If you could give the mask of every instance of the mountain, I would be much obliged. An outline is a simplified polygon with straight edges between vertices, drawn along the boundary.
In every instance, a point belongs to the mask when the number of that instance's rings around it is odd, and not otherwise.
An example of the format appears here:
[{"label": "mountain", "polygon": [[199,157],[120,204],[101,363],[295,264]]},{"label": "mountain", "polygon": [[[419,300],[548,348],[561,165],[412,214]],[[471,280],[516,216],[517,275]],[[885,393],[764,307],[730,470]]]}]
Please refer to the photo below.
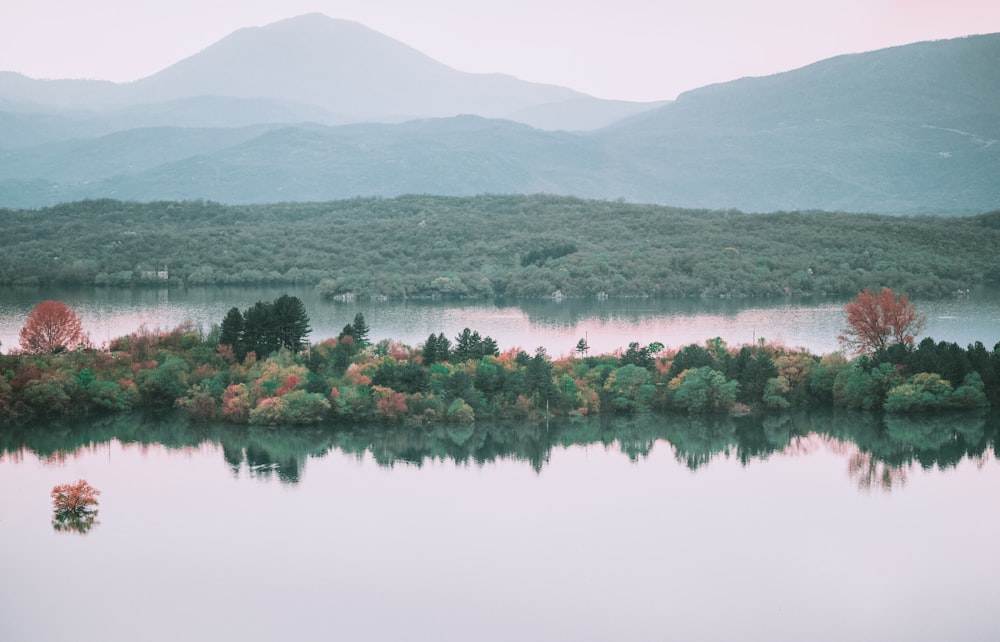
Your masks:
[{"label": "mountain", "polygon": [[713,85],[681,95],[675,102],[605,129],[597,135],[615,153],[628,156],[640,170],[663,181],[634,182],[629,198],[717,208],[723,200],[751,210],[820,208],[893,212],[979,211],[1000,206],[1000,64],[1000,33],[938,42],[927,42],[829,59],[786,73]]},{"label": "mountain", "polygon": [[[0,73],[0,207],[34,207],[82,198],[161,199],[209,199],[229,203],[315,200],[422,193],[453,195],[541,192],[702,208],[759,211],[816,209],[897,214],[970,214],[1000,209],[1000,34],[916,44],[828,59],[790,72],[707,86],[658,106],[602,101],[562,88],[525,83],[506,76],[465,74],[445,67],[410,48],[353,23],[311,15],[237,33],[151,77],[126,85],[80,81],[35,81]],[[601,118],[611,123],[601,129],[587,129]]]},{"label": "mountain", "polygon": [[190,108],[183,123],[171,114],[170,105],[205,97],[297,105],[299,110],[297,121],[291,114],[278,114],[278,122],[312,121],[327,124],[362,122],[401,122],[410,119],[475,114],[493,118],[506,118],[546,129],[594,129],[659,105],[598,99],[563,87],[527,82],[502,74],[475,74],[457,71],[406,45],[353,22],[333,19],[320,14],[308,14],[264,26],[239,30],[202,51],[151,76],[129,83],[76,80],[33,80],[16,73],[0,73],[0,98],[45,106],[50,109],[103,112],[128,108],[147,126],[214,126],[211,111],[203,122],[196,121]]}]

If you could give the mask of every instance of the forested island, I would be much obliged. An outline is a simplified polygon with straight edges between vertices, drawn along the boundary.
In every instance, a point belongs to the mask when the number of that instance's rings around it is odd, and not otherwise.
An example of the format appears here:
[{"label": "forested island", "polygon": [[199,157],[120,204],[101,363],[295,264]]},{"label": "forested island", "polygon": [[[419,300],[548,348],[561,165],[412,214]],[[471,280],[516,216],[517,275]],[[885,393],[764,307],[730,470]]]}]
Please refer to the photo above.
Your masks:
[{"label": "forested island", "polygon": [[623,297],[684,297],[824,295],[851,296],[864,288],[885,286],[925,298],[943,296],[981,284],[1000,285],[1000,211],[962,218],[902,217],[824,212],[784,212],[765,214],[687,209],[542,195],[454,197],[413,195],[394,198],[359,198],[334,202],[231,206],[201,201],[139,203],[110,200],[80,201],[37,210],[0,209],[0,226],[4,231],[4,252],[0,259],[0,285],[48,285],[146,287],[209,285],[311,285],[330,297],[399,298],[598,296]]},{"label": "forested island", "polygon": [[61,302],[47,301],[33,309],[20,333],[22,351],[0,356],[0,418],[20,421],[46,415],[122,412],[138,408],[179,407],[196,421],[226,421],[238,424],[280,425],[331,422],[381,422],[408,425],[469,422],[485,419],[530,419],[583,416],[600,413],[638,414],[661,410],[695,414],[738,414],[809,407],[837,407],[900,414],[1000,406],[1000,343],[991,349],[978,342],[965,348],[953,343],[914,339],[924,322],[906,296],[886,288],[877,293],[866,289],[845,306],[846,326],[841,340],[847,352],[822,355],[765,342],[731,347],[718,338],[676,348],[632,343],[614,354],[591,355],[583,338],[572,355],[552,360],[541,347],[531,354],[514,347],[503,352],[494,340],[468,328],[454,338],[432,333],[422,345],[409,346],[386,339],[372,343],[365,318],[359,312],[338,336],[308,343],[309,322],[300,299],[286,295],[241,311],[234,307],[209,333],[187,325],[164,331],[143,328],[98,350],[89,345],[77,315]]}]

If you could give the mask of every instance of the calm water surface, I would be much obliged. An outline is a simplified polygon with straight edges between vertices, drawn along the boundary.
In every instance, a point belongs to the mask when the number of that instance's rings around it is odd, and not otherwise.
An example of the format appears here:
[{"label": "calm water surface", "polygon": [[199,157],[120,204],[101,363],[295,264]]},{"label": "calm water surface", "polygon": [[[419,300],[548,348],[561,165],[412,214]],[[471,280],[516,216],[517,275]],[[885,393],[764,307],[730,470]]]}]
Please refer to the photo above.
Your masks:
[{"label": "calm water surface", "polygon": [[[432,334],[442,332],[451,339],[468,327],[497,340],[502,351],[517,346],[529,352],[542,345],[554,357],[571,353],[580,338],[586,338],[594,353],[610,353],[635,341],[644,345],[657,341],[673,348],[721,335],[730,345],[748,344],[762,338],[822,354],[838,350],[836,338],[844,324],[843,299],[753,300],[575,300],[510,303],[373,302],[341,303],[323,300],[310,288],[235,288],[214,287],[171,290],[0,288],[0,343],[5,351],[18,345],[18,333],[30,309],[43,299],[62,299],[78,311],[95,345],[132,332],[142,326],[168,330],[187,320],[207,330],[214,323],[219,323],[233,305],[244,311],[258,301],[270,301],[287,292],[302,298],[314,329],[309,339],[315,342],[339,334],[359,310],[365,315],[374,340],[389,338],[415,346]],[[929,318],[924,335],[962,345],[981,340],[989,349],[1000,340],[1000,291],[980,290],[969,296],[917,303],[920,312]]]},{"label": "calm water surface", "polygon": [[[400,429],[327,427],[303,432],[192,425],[172,417],[121,417],[0,432],[0,640],[23,642],[62,640],[257,640],[330,638],[352,640],[1000,640],[1000,477],[996,415],[941,416],[884,422],[864,413],[747,418],[604,418],[565,424]],[[235,305],[241,309],[290,291],[304,300],[311,318],[314,341],[337,334],[360,310],[377,338],[394,338],[416,346],[432,332],[454,337],[466,326],[498,339],[501,349],[545,347],[553,357],[567,353],[585,336],[595,352],[610,352],[634,341],[678,346],[720,336],[733,345],[765,338],[823,353],[836,350],[844,301],[580,301],[456,305],[410,302],[340,304],[321,300],[311,290],[210,288],[185,290],[0,290],[0,343],[10,350],[31,306],[50,297],[75,306],[96,344],[146,326],[168,330],[187,319],[207,329]],[[968,297],[916,303],[929,320],[925,335],[962,344],[1000,342],[1000,294],[979,291]],[[56,532],[51,524],[50,489],[83,477],[103,492],[97,522],[87,533]]]},{"label": "calm water surface", "polygon": [[[6,432],[0,441],[0,639],[16,641],[87,640],[224,640],[329,639],[366,640],[997,640],[1000,636],[996,607],[1000,591],[1000,464],[997,459],[997,416],[965,415],[887,425],[865,414],[758,418],[647,417],[577,423],[416,429],[328,428],[292,431],[190,425],[178,420],[123,418]],[[48,493],[52,486],[83,477],[102,491],[98,522],[85,534],[53,531]]]}]

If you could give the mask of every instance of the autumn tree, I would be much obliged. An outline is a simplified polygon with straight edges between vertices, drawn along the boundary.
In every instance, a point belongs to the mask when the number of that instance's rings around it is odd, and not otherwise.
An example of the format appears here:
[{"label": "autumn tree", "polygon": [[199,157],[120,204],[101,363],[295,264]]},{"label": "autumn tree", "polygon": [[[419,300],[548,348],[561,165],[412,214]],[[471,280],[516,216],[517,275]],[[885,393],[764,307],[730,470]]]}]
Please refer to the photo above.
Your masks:
[{"label": "autumn tree", "polygon": [[923,328],[926,322],[926,317],[917,314],[915,306],[910,303],[906,294],[897,295],[889,288],[883,288],[879,294],[875,294],[869,288],[859,293],[856,299],[845,305],[848,327],[844,329],[838,339],[845,348],[856,354],[873,353],[879,352],[894,344],[912,345],[914,338]]},{"label": "autumn tree", "polygon": [[96,524],[97,508],[98,502],[97,497],[101,493],[84,480],[81,479],[75,483],[55,486],[51,492],[53,507],[52,527],[57,531],[66,531],[84,534]]},{"label": "autumn tree", "polygon": [[30,353],[51,353],[64,349],[72,349],[85,342],[86,338],[80,318],[67,306],[63,302],[49,300],[41,302],[33,308],[20,332],[20,342],[23,350]]}]

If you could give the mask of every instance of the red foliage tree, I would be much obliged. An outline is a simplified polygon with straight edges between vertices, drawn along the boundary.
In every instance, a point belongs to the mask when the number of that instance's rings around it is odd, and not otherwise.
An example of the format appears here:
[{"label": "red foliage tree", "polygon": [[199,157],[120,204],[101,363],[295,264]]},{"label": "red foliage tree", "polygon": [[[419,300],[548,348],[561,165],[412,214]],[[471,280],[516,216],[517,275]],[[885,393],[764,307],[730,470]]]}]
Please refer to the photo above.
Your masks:
[{"label": "red foliage tree", "polygon": [[72,349],[85,342],[85,336],[80,318],[67,306],[63,302],[49,300],[41,302],[33,308],[20,332],[20,343],[23,350],[30,353],[51,353],[61,349]]},{"label": "red foliage tree", "polygon": [[55,512],[67,512],[78,513],[92,511],[98,503],[97,496],[101,493],[82,479],[72,484],[56,485],[50,493],[53,500],[53,508]]},{"label": "red foliage tree", "polygon": [[926,322],[926,318],[917,314],[915,307],[909,302],[906,294],[896,296],[890,288],[884,288],[877,296],[869,288],[859,293],[856,299],[845,305],[848,328],[843,329],[838,339],[844,347],[856,354],[873,353],[884,349],[895,343],[912,344],[916,335],[922,330]]}]

